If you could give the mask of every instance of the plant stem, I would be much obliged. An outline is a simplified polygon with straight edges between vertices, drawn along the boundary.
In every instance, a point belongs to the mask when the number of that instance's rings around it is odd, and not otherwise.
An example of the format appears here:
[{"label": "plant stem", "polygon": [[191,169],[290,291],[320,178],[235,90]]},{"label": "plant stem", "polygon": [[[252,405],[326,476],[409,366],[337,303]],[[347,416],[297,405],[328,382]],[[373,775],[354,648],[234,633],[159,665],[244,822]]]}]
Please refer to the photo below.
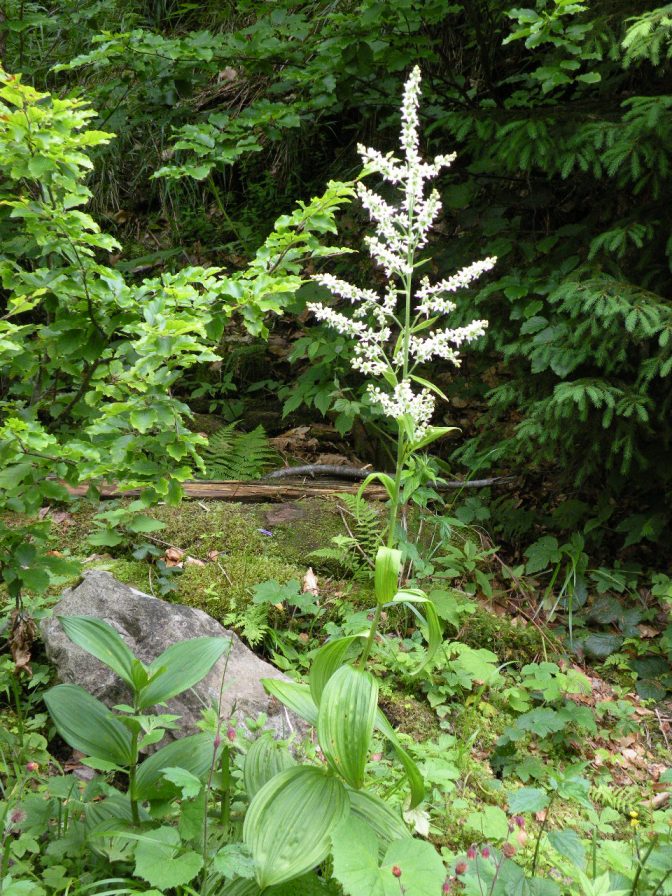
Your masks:
[{"label": "plant stem", "polygon": [[367,639],[359,663],[360,667],[364,667],[369,656],[372,646],[374,642],[377,629],[380,622],[382,608],[380,604],[377,604]]},{"label": "plant stem", "polygon": [[649,847],[643,857],[641,858],[635,875],[630,893],[630,896],[636,896],[638,889],[641,874],[658,840],[658,836],[656,835],[651,840]]},{"label": "plant stem", "polygon": [[21,703],[21,697],[20,690],[16,676],[10,676],[11,681],[11,685],[15,703],[15,707],[17,719],[18,735],[21,747],[21,751],[23,754],[24,746],[24,739],[25,731],[24,720]]},{"label": "plant stem", "polygon": [[129,768],[129,792],[132,818],[133,824],[138,825],[140,822],[138,803],[135,793],[135,786],[138,761],[138,731],[133,731],[131,741],[131,762]]},{"label": "plant stem", "polygon": [[531,876],[534,877],[538,861],[541,840],[546,828],[550,816],[550,812],[556,793],[554,792],[553,796],[551,796],[544,818],[541,824],[535,847],[532,864],[531,872]]}]

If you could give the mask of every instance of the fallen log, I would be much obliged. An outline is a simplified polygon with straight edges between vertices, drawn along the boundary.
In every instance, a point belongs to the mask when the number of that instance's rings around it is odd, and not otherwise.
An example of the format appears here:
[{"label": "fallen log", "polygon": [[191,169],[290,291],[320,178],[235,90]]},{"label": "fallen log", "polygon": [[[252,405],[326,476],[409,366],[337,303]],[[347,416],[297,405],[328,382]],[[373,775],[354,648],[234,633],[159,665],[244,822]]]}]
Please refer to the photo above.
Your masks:
[{"label": "fallen log", "polygon": [[[278,480],[289,476],[289,470],[293,469],[294,476],[301,475],[302,468],[287,468],[282,472],[282,477],[270,475],[261,480],[251,481],[213,480],[192,480],[182,483],[185,497],[199,500],[212,499],[236,501],[265,502],[295,500],[305,497],[323,497],[332,496],[340,492],[355,493],[359,491],[361,485],[344,482],[301,482],[295,483]],[[508,481],[509,479],[502,477],[495,479],[447,482],[437,490],[453,490],[465,487],[482,487]],[[120,489],[113,483],[104,483],[97,487],[101,497],[108,498],[129,497],[140,494],[141,489]],[[377,483],[370,483],[365,490],[366,497],[372,500],[384,500],[388,497],[385,489]],[[70,486],[63,483],[72,496],[83,496],[87,494],[89,485]],[[364,475],[356,477],[364,479],[368,471],[356,471]]]},{"label": "fallen log", "polygon": [[[340,492],[357,493],[359,485],[341,483],[325,484],[281,483],[257,481],[244,482],[224,480],[199,481],[194,480],[183,482],[184,497],[201,500],[208,499],[267,502],[293,500],[308,497],[332,496]],[[141,489],[119,489],[114,483],[104,483],[97,488],[102,498],[130,497],[141,493]],[[366,497],[372,500],[384,500],[388,496],[382,486],[372,485],[366,488]],[[72,496],[85,496],[88,491],[88,485],[70,486],[63,483]]]}]

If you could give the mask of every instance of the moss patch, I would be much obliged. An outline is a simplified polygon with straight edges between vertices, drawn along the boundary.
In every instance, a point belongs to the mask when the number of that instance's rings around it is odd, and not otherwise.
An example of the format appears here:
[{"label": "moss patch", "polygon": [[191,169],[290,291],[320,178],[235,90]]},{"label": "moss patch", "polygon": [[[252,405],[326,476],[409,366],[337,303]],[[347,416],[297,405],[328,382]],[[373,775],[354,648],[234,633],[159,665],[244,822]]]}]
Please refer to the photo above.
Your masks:
[{"label": "moss patch", "polygon": [[485,648],[495,653],[501,662],[513,661],[522,664],[544,659],[544,647],[550,661],[555,657],[553,642],[543,636],[534,625],[515,625],[508,619],[479,606],[466,622],[455,639],[474,648]]}]

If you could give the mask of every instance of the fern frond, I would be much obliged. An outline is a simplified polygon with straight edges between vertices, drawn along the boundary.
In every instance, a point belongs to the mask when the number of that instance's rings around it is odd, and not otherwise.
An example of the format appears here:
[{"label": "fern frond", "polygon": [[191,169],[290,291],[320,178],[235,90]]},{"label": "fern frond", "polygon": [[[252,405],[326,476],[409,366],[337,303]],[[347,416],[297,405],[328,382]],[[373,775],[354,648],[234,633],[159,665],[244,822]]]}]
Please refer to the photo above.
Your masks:
[{"label": "fern frond", "polygon": [[244,610],[231,611],[223,619],[224,626],[230,626],[245,641],[253,648],[260,644],[269,633],[268,608],[264,605],[249,604]]},{"label": "fern frond", "polygon": [[272,467],[280,464],[280,457],[270,444],[261,425],[249,432],[237,431],[235,422],[220,428],[209,437],[208,445],[202,448],[200,453],[205,465],[205,471],[201,478],[244,481],[258,479]]}]

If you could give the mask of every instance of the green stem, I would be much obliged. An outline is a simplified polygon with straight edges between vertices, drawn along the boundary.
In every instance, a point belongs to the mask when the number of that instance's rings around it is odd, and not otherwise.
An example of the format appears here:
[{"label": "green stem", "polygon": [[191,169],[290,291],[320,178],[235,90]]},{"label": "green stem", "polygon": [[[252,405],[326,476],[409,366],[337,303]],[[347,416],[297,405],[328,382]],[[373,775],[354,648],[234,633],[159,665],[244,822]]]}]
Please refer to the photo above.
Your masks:
[{"label": "green stem", "polygon": [[365,646],[359,661],[359,665],[363,668],[366,663],[370,653],[380,621],[382,609],[381,605],[377,604],[374,615]]},{"label": "green stem", "polygon": [[232,220],[227,211],[220,192],[211,173],[208,177],[208,184],[214,197],[218,209],[230,231],[232,232],[245,253],[250,253],[250,247],[233,220]]},{"label": "green stem", "polygon": [[222,754],[222,787],[223,791],[220,809],[220,822],[224,827],[228,826],[230,815],[231,793],[230,794],[231,782],[230,757],[230,747],[224,747]]},{"label": "green stem", "polygon": [[657,835],[653,837],[647,850],[642,859],[641,858],[635,875],[630,893],[630,896],[636,896],[642,871],[643,871],[646,864],[657,842],[658,839]]},{"label": "green stem", "polygon": [[140,821],[138,802],[135,793],[135,787],[138,762],[138,738],[139,732],[133,731],[131,741],[131,762],[129,768],[129,790],[132,820],[135,825],[139,825]]},{"label": "green stem", "polygon": [[543,821],[542,821],[539,833],[535,846],[531,871],[531,875],[533,878],[536,872],[541,841],[547,825],[550,815],[550,811],[557,793],[554,793],[549,802]]},{"label": "green stem", "polygon": [[651,896],[656,896],[660,891],[665,883],[672,875],[672,870],[670,870],[664,876],[656,887]]},{"label": "green stem", "polygon": [[18,735],[21,747],[21,751],[23,754],[24,746],[24,738],[25,732],[24,719],[21,704],[21,697],[19,685],[16,676],[10,676],[13,695],[14,696],[15,708],[17,719]]},{"label": "green stem", "polygon": [[400,504],[401,478],[403,472],[405,448],[404,437],[400,426],[398,426],[397,447],[397,455],[395,473],[393,497],[390,500],[390,506],[388,526],[387,547],[394,548],[396,541],[396,531],[397,521]]}]

